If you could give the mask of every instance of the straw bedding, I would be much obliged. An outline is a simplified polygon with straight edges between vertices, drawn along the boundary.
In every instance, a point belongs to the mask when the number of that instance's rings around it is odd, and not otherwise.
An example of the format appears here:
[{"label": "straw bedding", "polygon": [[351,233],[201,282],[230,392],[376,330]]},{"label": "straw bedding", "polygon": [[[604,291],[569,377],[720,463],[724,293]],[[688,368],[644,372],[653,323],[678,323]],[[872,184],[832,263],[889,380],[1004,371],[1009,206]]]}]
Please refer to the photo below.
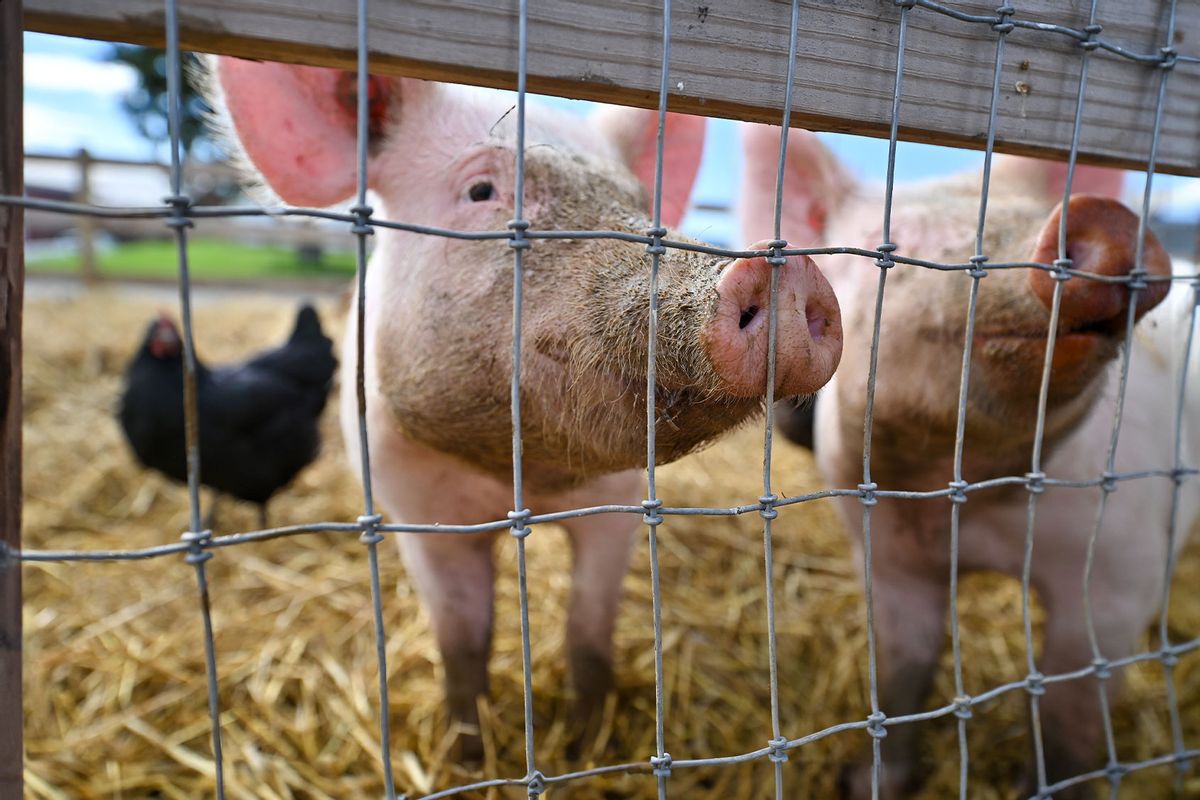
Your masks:
[{"label": "straw bedding", "polygon": [[[194,572],[179,556],[147,562],[25,565],[25,725],[27,796],[38,798],[188,798],[211,796],[213,781],[201,629]],[[341,798],[381,796],[375,654],[365,547],[352,535],[318,534],[220,550],[208,564],[216,638],[228,797]],[[151,298],[103,292],[77,298],[32,300],[26,311],[25,542],[26,548],[122,548],[174,542],[187,526],[186,491],[135,466],[112,417],[123,367],[157,306]],[[755,513],[738,518],[669,518],[660,530],[665,648],[666,748],[676,758],[728,755],[763,747],[771,736],[761,522]],[[775,557],[781,715],[785,735],[793,737],[868,714],[862,592],[829,500],[787,507],[776,521]],[[414,795],[485,777],[524,774],[521,660],[514,544],[502,535],[498,550],[497,625],[491,668],[493,690],[483,718],[487,758],[480,772],[466,772],[449,760],[437,653],[428,625],[393,547],[381,546],[394,764],[398,788]],[[569,735],[563,628],[569,577],[565,536],[543,527],[528,540],[537,764],[546,775],[601,763],[645,761],[654,753],[654,678],[648,558],[641,545],[628,578],[616,636],[619,692],[597,751],[573,764],[562,755]],[[1024,674],[1019,597],[1014,581],[974,575],[963,583],[962,615],[967,688],[973,694]],[[698,455],[660,470],[660,494],[668,505],[727,506],[753,501],[760,493],[761,431],[753,425]],[[973,798],[1011,797],[1027,755],[1024,693],[1014,692],[980,709],[968,726]],[[229,297],[199,302],[196,319],[199,354],[212,361],[232,359],[283,338],[295,309],[291,299]],[[272,524],[354,519],[360,512],[361,493],[347,471],[331,403],[323,454],[271,505]],[[1120,754],[1128,760],[1166,753],[1171,745],[1161,668],[1151,664],[1127,669],[1129,685],[1116,710]],[[839,767],[868,745],[867,733],[852,730],[792,751],[784,769],[785,797],[834,797]],[[773,796],[771,765],[760,763],[676,770],[668,785],[673,797],[753,798]],[[928,724],[923,768],[931,775],[924,797],[953,796],[959,759],[952,718]],[[1171,611],[1177,640],[1200,633],[1200,546],[1192,545],[1180,564]],[[570,798],[652,797],[654,779],[641,774],[586,779],[547,793]],[[776,490],[790,496],[819,486],[809,455],[780,441],[775,456]],[[1188,744],[1200,742],[1200,655],[1181,658],[1176,676]],[[1163,797],[1169,792],[1171,768],[1156,768],[1127,778],[1121,797]],[[227,502],[219,516],[217,533],[256,528],[256,509]],[[947,655],[935,687],[939,705],[954,694]],[[1190,775],[1185,792],[1200,797],[1200,778]],[[517,787],[480,796],[523,797]],[[330,322],[340,313],[331,300],[321,310]]]}]

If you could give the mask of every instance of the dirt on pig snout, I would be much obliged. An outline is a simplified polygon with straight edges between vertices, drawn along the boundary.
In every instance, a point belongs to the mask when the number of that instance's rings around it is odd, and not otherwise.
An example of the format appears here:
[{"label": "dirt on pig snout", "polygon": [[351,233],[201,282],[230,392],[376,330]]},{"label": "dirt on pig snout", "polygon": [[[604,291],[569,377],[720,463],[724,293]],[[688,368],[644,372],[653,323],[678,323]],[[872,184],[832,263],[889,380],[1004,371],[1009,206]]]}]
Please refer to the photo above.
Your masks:
[{"label": "dirt on pig snout", "polygon": [[[36,798],[192,798],[213,793],[203,641],[194,570],[179,556],[125,563],[29,563],[24,566],[26,792]],[[366,550],[354,534],[311,534],[221,549],[206,563],[212,600],[228,797],[340,798],[381,795],[376,662]],[[124,367],[157,309],[176,307],[173,299],[106,290],[73,297],[29,299],[25,316],[25,549],[122,549],[177,542],[188,520],[186,489],[136,466],[113,417]],[[731,755],[763,748],[772,737],[761,517],[755,513],[734,517],[669,517],[659,530],[664,639],[666,749],[676,759]],[[790,738],[867,716],[865,623],[860,582],[829,499],[786,506],[773,524],[781,731]],[[393,761],[398,788],[412,796],[483,778],[521,776],[525,773],[520,632],[514,543],[500,535],[491,697],[483,713],[486,764],[471,773],[449,762],[437,648],[393,545],[379,548],[388,661]],[[652,616],[649,561],[643,538],[628,576],[616,634],[619,690],[598,749],[583,763],[565,760],[569,730],[564,629],[569,586],[569,548],[559,529],[543,525],[527,540],[537,766],[546,776],[602,763],[646,762],[656,752]],[[972,695],[1024,676],[1019,590],[1013,581],[981,574],[963,581],[961,610],[966,687]],[[659,495],[667,506],[724,507],[753,503],[761,493],[762,425],[754,422],[705,451],[659,470]],[[1026,694],[1016,690],[977,708],[967,726],[972,798],[1011,798],[1027,759]],[[284,339],[298,301],[260,296],[201,297],[194,312],[198,352],[208,362],[230,361]],[[354,520],[361,512],[361,491],[348,472],[332,401],[327,408],[321,457],[271,503],[272,524]],[[1161,665],[1150,662],[1125,669],[1129,684],[1116,709],[1118,754],[1129,762],[1172,750]],[[860,730],[838,733],[790,752],[782,772],[786,797],[835,797],[839,768],[868,744],[868,734]],[[673,770],[668,793],[687,798],[774,797],[773,768],[764,758],[754,763]],[[953,716],[929,723],[921,772],[931,776],[922,797],[957,796],[958,752]],[[1180,561],[1171,608],[1172,633],[1178,641],[1200,633],[1200,549],[1194,541]],[[572,798],[654,797],[654,779],[645,773],[583,779],[547,793]],[[783,496],[820,489],[809,454],[776,439],[773,489]],[[1181,656],[1175,674],[1187,746],[1200,742],[1200,653]],[[1168,797],[1173,770],[1161,767],[1127,776],[1121,797]],[[225,500],[218,518],[218,535],[257,527],[257,509]],[[948,651],[934,693],[940,706],[955,695]],[[340,305],[331,300],[320,306],[331,332],[341,335]],[[1185,795],[1200,798],[1200,777],[1186,778]],[[523,797],[519,787],[474,796]]]}]

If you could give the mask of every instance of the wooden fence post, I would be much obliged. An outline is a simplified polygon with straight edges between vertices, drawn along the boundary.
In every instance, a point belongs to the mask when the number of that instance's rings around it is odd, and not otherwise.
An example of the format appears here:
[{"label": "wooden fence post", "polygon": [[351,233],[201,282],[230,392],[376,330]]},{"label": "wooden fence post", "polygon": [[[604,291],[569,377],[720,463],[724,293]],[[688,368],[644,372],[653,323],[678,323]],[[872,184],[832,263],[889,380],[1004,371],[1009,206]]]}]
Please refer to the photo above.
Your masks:
[{"label": "wooden fence post", "polygon": [[[19,798],[23,796],[23,752],[21,567],[13,556],[19,552],[21,531],[21,427],[22,417],[21,382],[21,329],[24,275],[23,209],[17,206],[0,206],[0,798]],[[22,83],[23,77],[22,0],[0,0],[0,193],[17,196],[23,193]]]},{"label": "wooden fence post", "polygon": [[[81,275],[83,282],[89,285],[96,283],[99,277],[97,268],[95,247],[96,219],[90,216],[79,216],[77,223],[77,230]],[[78,166],[78,186],[75,201],[82,204],[91,204],[93,199],[91,191],[91,168],[93,160],[87,148],[80,148],[75,159]]]}]

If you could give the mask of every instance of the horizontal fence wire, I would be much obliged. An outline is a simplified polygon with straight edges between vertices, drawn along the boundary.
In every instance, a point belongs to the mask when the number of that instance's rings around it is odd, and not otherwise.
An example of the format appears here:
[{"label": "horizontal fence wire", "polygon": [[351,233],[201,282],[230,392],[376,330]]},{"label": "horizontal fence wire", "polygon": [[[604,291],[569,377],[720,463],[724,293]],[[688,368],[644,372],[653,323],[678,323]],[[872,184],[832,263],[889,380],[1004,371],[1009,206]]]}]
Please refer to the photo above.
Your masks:
[{"label": "horizontal fence wire", "polygon": [[[494,787],[523,786],[532,799],[552,785],[615,774],[653,774],[660,798],[666,798],[671,770],[772,761],[776,797],[784,797],[782,765],[788,752],[844,731],[867,731],[873,739],[873,794],[880,790],[880,743],[888,728],[950,717],[958,718],[959,796],[966,798],[969,761],[965,732],[973,708],[1011,693],[1026,692],[1033,713],[1038,772],[1037,797],[1093,780],[1108,780],[1113,793],[1128,773],[1168,764],[1183,770],[1200,752],[1184,743],[1172,671],[1179,658],[1200,649],[1200,636],[1176,643],[1168,638],[1166,616],[1175,556],[1167,557],[1157,649],[1107,660],[1097,644],[1090,599],[1085,600],[1092,664],[1059,674],[1040,674],[1033,658],[1029,605],[1034,516],[1039,496],[1048,487],[1101,491],[1089,545],[1084,594],[1089,599],[1094,552],[1110,494],[1124,481],[1166,480],[1173,483],[1170,541],[1181,535],[1176,518],[1180,491],[1200,470],[1182,462],[1181,439],[1191,333],[1177,396],[1174,458],[1168,467],[1121,472],[1114,465],[1129,373],[1134,312],[1130,304],[1120,362],[1120,391],[1104,470],[1093,479],[1064,479],[1042,473],[1041,450],[1059,301],[1065,277],[1128,286],[1133,295],[1156,282],[1187,282],[1200,298],[1200,276],[1150,276],[1142,268],[1142,251],[1167,79],[1177,67],[1200,65],[1200,56],[1176,52],[1173,3],[1163,46],[1152,52],[1136,52],[1102,36],[1092,2],[1090,24],[1081,29],[1023,18],[1006,2],[989,15],[971,14],[931,0],[895,0],[899,22],[882,241],[878,247],[796,247],[780,238],[788,118],[791,112],[800,1],[793,0],[783,135],[775,191],[774,240],[764,249],[729,249],[669,239],[660,224],[664,124],[669,86],[671,2],[664,2],[657,145],[651,228],[644,234],[606,230],[536,230],[523,215],[527,2],[521,0],[518,33],[517,152],[514,220],[502,231],[464,231],[376,218],[367,203],[368,9],[366,0],[358,2],[357,194],[349,213],[310,208],[194,206],[183,192],[179,142],[179,55],[176,0],[164,0],[168,64],[172,193],[161,206],[113,207],[0,195],[0,204],[69,215],[129,219],[161,219],[177,236],[185,359],[190,528],[178,543],[136,549],[0,551],[0,558],[31,562],[118,562],[182,556],[195,568],[199,589],[218,798],[224,796],[217,687],[219,663],[209,610],[206,561],[224,548],[317,533],[357,535],[367,548],[378,665],[381,754],[386,797],[396,798],[391,765],[387,669],[377,546],[388,535],[464,535],[507,530],[517,539],[525,711],[525,776],[487,779],[426,794],[428,800]],[[208,218],[303,217],[346,223],[356,239],[357,400],[364,503],[357,521],[316,522],[217,536],[201,528],[193,334],[187,261],[187,229]],[[764,256],[771,265],[768,374],[774,376],[779,267],[787,256],[852,255],[879,269],[864,430],[863,483],[783,498],[771,491],[773,380],[769,378],[763,444],[763,494],[756,501],[732,507],[665,507],[655,489],[655,365],[658,272],[661,256],[671,249],[734,259]],[[364,362],[367,238],[380,228],[458,240],[504,240],[512,248],[514,264],[512,383],[514,510],[504,519],[461,525],[385,523],[374,506],[368,448]],[[647,417],[647,495],[641,505],[602,505],[538,515],[523,507],[520,424],[521,296],[524,251],[535,243],[562,239],[608,240],[645,246],[651,269]],[[1127,276],[1101,275],[1073,268],[1065,248],[1066,212],[1062,214],[1058,258],[1052,263],[1017,261],[991,263],[983,248],[1001,66],[1007,37],[1036,34],[1069,38],[1079,45],[1081,69],[1065,196],[1069,195],[1086,92],[1088,58],[1101,54],[1160,71],[1154,131],[1140,217],[1135,270]],[[543,774],[535,764],[529,619],[524,556],[527,538],[538,525],[587,516],[641,514],[648,530],[654,604],[657,750],[646,760],[552,775]],[[668,517],[735,516],[756,513],[763,519],[764,570],[771,681],[771,729],[763,747],[736,754],[704,758],[671,757],[664,739],[662,609],[657,568],[657,531]],[[936,262],[899,253],[890,233],[907,19],[911,13],[937,13],[968,24],[987,26],[995,33],[994,72],[974,254],[963,262]],[[857,498],[862,505],[871,711],[865,719],[842,722],[792,739],[782,735],[776,669],[772,521],[787,507],[836,497]],[[959,388],[953,470],[945,490],[892,491],[871,481],[871,434],[875,368],[888,272],[897,268],[966,273],[972,279]],[[951,517],[950,623],[956,697],[935,709],[888,716],[877,688],[871,590],[871,510],[883,498],[909,501],[948,500]],[[962,476],[972,336],[980,283],[991,270],[1043,270],[1056,278],[1031,472],[968,483]],[[958,535],[961,504],[973,493],[1004,488],[1022,488],[1029,494],[1023,586],[1028,676],[970,696],[965,693],[958,619]],[[1048,784],[1036,718],[1042,686],[1095,678],[1103,717],[1107,762],[1104,768]],[[1150,661],[1163,666],[1173,733],[1173,752],[1140,761],[1120,761],[1115,750],[1107,684],[1114,671]]]}]

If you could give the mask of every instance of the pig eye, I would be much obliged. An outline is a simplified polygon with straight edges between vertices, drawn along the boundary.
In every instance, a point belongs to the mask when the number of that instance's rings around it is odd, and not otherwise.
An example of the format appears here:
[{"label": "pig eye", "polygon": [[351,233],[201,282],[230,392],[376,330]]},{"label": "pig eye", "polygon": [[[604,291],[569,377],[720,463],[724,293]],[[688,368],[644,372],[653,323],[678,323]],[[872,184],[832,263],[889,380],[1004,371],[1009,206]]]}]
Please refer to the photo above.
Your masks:
[{"label": "pig eye", "polygon": [[495,199],[496,193],[493,184],[488,181],[482,181],[472,185],[468,191],[468,197],[473,202],[483,202]]}]

